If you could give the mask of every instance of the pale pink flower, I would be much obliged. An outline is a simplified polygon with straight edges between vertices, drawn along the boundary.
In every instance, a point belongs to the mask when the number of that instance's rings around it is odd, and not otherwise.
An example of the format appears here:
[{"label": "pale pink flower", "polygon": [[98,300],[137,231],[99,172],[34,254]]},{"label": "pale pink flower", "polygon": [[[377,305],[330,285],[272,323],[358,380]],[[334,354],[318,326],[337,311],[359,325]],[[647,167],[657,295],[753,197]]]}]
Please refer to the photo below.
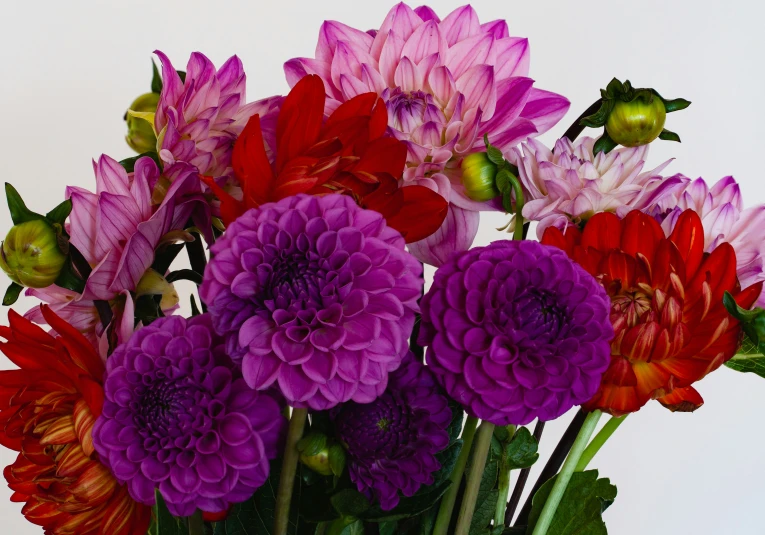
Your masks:
[{"label": "pale pink flower", "polygon": [[510,36],[504,20],[481,24],[471,6],[459,8],[440,20],[433,10],[425,6],[413,10],[402,2],[391,9],[379,30],[364,32],[333,21],[326,21],[321,28],[315,58],[296,58],[285,63],[285,72],[291,87],[306,74],[317,74],[324,80],[327,97],[325,113],[329,113],[342,103],[359,94],[375,91],[387,104],[389,134],[406,142],[408,147],[408,164],[402,179],[409,184],[422,184],[438,192],[450,202],[450,214],[441,231],[409,248],[419,259],[438,266],[452,247],[467,249],[472,242],[478,227],[478,211],[501,209],[499,201],[477,202],[468,198],[461,183],[460,162],[465,155],[484,149],[483,135],[487,134],[492,144],[505,151],[527,137],[541,133],[552,127],[567,111],[570,102],[562,96],[535,88],[529,77],[529,48],[527,39]]},{"label": "pale pink flower", "polygon": [[[662,225],[666,232],[671,232],[679,216],[684,210],[691,209],[698,213],[702,220],[705,233],[705,250],[709,253],[721,243],[728,242],[735,250],[737,262],[737,273],[741,287],[745,288],[761,281],[765,281],[765,242],[762,238],[762,231],[765,227],[765,205],[759,205],[744,209],[740,188],[733,177],[728,176],[721,179],[709,187],[702,177],[688,182],[686,187],[661,204],[667,209]],[[761,295],[756,304],[761,307],[765,306],[765,295]]]},{"label": "pale pink flower", "polygon": [[600,152],[597,156],[593,155],[594,138],[582,137],[573,143],[565,138],[558,140],[553,151],[537,140],[530,139],[519,148],[515,148],[507,155],[509,160],[518,167],[520,180],[524,189],[525,201],[522,214],[525,220],[538,221],[537,236],[541,239],[546,228],[552,226],[562,229],[572,223],[579,224],[598,212],[613,212],[622,217],[632,210],[651,212],[665,199],[671,199],[673,193],[681,189],[689,180],[679,175],[665,178],[659,174],[668,165],[669,160],[651,171],[643,171],[648,151],[648,145],[632,148],[621,147],[606,153]]},{"label": "pale pink flower", "polygon": [[193,53],[188,61],[185,82],[181,79],[167,56],[159,51],[155,51],[162,63],[163,87],[154,120],[154,126],[158,136],[158,152],[163,162],[168,165],[178,162],[186,162],[197,168],[200,174],[217,178],[232,175],[231,160],[233,144],[252,115],[260,114],[267,145],[272,148],[276,142],[268,136],[275,136],[275,120],[282,97],[274,97],[246,104],[245,97],[246,77],[239,57],[232,56],[217,72],[213,63],[205,56],[198,52]]}]

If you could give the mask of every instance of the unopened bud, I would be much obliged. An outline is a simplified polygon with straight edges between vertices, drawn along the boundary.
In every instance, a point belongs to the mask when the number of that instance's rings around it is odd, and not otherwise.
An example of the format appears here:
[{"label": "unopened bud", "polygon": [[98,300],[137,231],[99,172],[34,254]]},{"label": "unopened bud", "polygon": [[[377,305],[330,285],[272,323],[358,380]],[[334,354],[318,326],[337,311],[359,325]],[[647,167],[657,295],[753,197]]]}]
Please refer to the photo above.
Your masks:
[{"label": "unopened bud", "polygon": [[16,225],[10,230],[0,250],[0,267],[10,277],[12,281],[23,286],[34,288],[44,288],[51,285],[55,282],[64,266],[67,256],[61,251],[58,241],[58,234],[52,225],[43,220],[33,220]]},{"label": "unopened bud", "polygon": [[616,99],[605,126],[606,130],[613,141],[627,147],[634,147],[648,144],[658,138],[664,128],[666,117],[665,103],[658,97],[652,94],[650,98],[639,96],[628,102]]},{"label": "unopened bud", "polygon": [[150,151],[155,151],[157,146],[157,139],[153,125],[153,114],[156,113],[160,95],[156,93],[147,93],[138,97],[131,105],[125,117],[127,123],[128,131],[126,138],[127,143],[133,150],[140,154]]},{"label": "unopened bud", "polygon": [[481,202],[488,201],[497,197],[500,193],[496,185],[495,179],[497,174],[497,166],[490,161],[486,152],[480,152],[467,155],[462,162],[462,183],[465,188],[465,193],[470,199]]}]

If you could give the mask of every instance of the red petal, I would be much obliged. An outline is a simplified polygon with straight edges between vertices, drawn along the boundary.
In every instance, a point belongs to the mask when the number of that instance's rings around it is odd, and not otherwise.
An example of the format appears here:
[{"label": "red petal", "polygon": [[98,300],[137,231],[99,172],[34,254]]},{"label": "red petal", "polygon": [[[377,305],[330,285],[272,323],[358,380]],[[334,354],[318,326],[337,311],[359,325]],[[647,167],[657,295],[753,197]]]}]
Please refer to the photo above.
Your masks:
[{"label": "red petal", "polygon": [[684,388],[676,388],[670,393],[657,399],[661,404],[673,412],[692,412],[699,408],[704,402],[699,393],[692,387],[686,387]]},{"label": "red petal", "polygon": [[621,231],[622,227],[621,220],[614,214],[607,212],[603,212],[595,215],[586,223],[582,236],[581,245],[586,248],[591,247],[601,251],[607,251],[611,249],[619,248],[622,235]]},{"label": "red petal", "polygon": [[292,159],[302,154],[318,141],[324,116],[325,91],[324,84],[320,77],[316,75],[308,75],[300,80],[293,88],[285,99],[279,114],[276,133],[277,145],[276,169],[278,174],[285,164]]},{"label": "red petal", "polygon": [[232,165],[235,175],[239,181],[243,191],[243,201],[247,208],[256,207],[271,200],[269,194],[273,186],[274,176],[265,148],[259,116],[255,114],[249,121],[234,145],[232,156]]},{"label": "red petal", "polygon": [[208,176],[203,176],[202,179],[211,189],[215,195],[221,202],[220,212],[224,224],[228,225],[242,215],[246,210],[245,204],[241,201],[236,200],[219,186],[217,184],[213,178]]},{"label": "red petal", "polygon": [[565,251],[569,257],[573,257],[573,251],[576,245],[580,244],[582,237],[582,233],[576,226],[569,226],[563,231],[555,227],[548,227],[542,237],[541,243],[559,248]]},{"label": "red petal", "polygon": [[685,262],[686,268],[687,278],[692,277],[698,269],[704,253],[704,231],[702,223],[698,215],[695,211],[689,209],[683,212],[678,219],[674,229],[669,239],[676,245],[681,256]]},{"label": "red petal", "polygon": [[758,299],[762,292],[763,282],[758,282],[744,289],[739,294],[735,295],[735,299],[738,305],[745,309],[750,309]]},{"label": "red petal", "polygon": [[384,216],[388,225],[401,233],[408,244],[426,238],[438,230],[448,213],[448,202],[438,193],[423,186],[413,185],[398,189],[390,195],[374,193],[362,199],[363,206],[379,212]]},{"label": "red petal", "polygon": [[665,237],[664,233],[661,227],[655,219],[639,211],[635,210],[627,214],[622,223],[621,244],[622,251],[632,256],[639,254],[644,255],[651,263],[657,246]]},{"label": "red petal", "polygon": [[97,380],[101,381],[105,371],[103,363],[92,344],[78,331],[68,323],[55,314],[48,305],[41,305],[42,314],[48,324],[55,331],[60,335],[59,339],[67,349],[71,360],[91,377]]},{"label": "red petal", "polygon": [[373,174],[386,173],[396,178],[401,177],[403,173],[406,162],[407,154],[407,149],[404,143],[392,137],[384,137],[371,142],[366,148],[360,159],[349,172],[356,173],[364,173]]}]

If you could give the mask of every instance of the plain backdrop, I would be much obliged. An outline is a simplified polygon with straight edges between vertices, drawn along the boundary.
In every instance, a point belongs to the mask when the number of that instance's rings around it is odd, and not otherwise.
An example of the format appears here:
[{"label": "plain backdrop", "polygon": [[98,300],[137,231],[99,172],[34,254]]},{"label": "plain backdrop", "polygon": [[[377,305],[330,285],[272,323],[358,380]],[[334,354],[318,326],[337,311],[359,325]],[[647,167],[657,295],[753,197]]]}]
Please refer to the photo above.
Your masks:
[{"label": "plain backdrop", "polygon": [[[94,2],[4,2],[0,35],[0,165],[3,180],[14,183],[33,209],[47,210],[62,200],[66,184],[94,188],[91,159],[105,153],[119,159],[132,155],[124,140],[123,112],[135,96],[150,89],[150,52],[160,48],[182,69],[191,51],[202,51],[218,65],[235,53],[246,65],[249,100],[286,92],[282,63],[295,56],[312,56],[321,21],[332,18],[362,29],[378,27],[393,2],[343,0],[213,1],[154,1]],[[729,174],[739,179],[747,204],[765,202],[765,176],[762,165],[765,142],[764,72],[765,35],[762,31],[763,4],[749,1],[729,2],[642,0],[638,2],[524,2],[504,0],[479,0],[473,3],[482,21],[506,18],[513,35],[531,39],[531,75],[540,87],[564,94],[573,102],[570,113],[542,140],[552,143],[613,77],[629,78],[637,87],[655,87],[668,99],[681,96],[694,102],[688,110],[668,116],[667,127],[679,133],[684,143],[658,142],[652,148],[649,165],[676,158],[667,171],[714,180]],[[707,403],[694,414],[672,414],[653,403],[628,419],[592,464],[618,486],[618,498],[604,516],[611,534],[619,535],[671,534],[675,535],[764,534],[761,506],[765,501],[764,423],[765,379],[723,368],[697,385]],[[5,485],[0,485],[0,535],[39,534],[43,530],[25,522]],[[550,453],[572,413],[548,424],[540,447],[543,459]],[[505,222],[500,214],[484,217],[476,244],[484,244],[502,237],[495,229]],[[462,2],[437,0],[430,3],[442,17]],[[3,201],[0,206],[0,235],[11,226]],[[0,466],[11,463],[16,453],[0,449]],[[23,312],[35,303],[22,299],[15,308]]]}]

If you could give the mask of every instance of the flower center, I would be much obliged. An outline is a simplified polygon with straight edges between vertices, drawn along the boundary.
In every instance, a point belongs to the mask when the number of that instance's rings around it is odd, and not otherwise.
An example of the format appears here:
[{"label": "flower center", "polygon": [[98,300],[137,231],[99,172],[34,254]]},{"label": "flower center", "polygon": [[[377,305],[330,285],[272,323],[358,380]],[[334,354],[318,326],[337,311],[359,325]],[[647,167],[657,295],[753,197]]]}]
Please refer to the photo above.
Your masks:
[{"label": "flower center", "polygon": [[612,307],[612,312],[622,315],[625,319],[627,327],[632,327],[638,324],[646,313],[652,310],[652,298],[641,290],[631,289],[611,297]]},{"label": "flower center", "polygon": [[419,90],[406,92],[397,87],[391,93],[387,91],[383,93],[388,113],[388,125],[392,128],[403,133],[412,133],[418,126],[429,121],[442,122],[442,112],[434,103],[432,95]]},{"label": "flower center", "polygon": [[560,307],[554,295],[548,292],[539,290],[528,290],[512,303],[513,308],[512,312],[517,328],[525,332],[532,339],[552,340],[558,338],[563,328],[568,322],[568,315],[565,309]]}]

